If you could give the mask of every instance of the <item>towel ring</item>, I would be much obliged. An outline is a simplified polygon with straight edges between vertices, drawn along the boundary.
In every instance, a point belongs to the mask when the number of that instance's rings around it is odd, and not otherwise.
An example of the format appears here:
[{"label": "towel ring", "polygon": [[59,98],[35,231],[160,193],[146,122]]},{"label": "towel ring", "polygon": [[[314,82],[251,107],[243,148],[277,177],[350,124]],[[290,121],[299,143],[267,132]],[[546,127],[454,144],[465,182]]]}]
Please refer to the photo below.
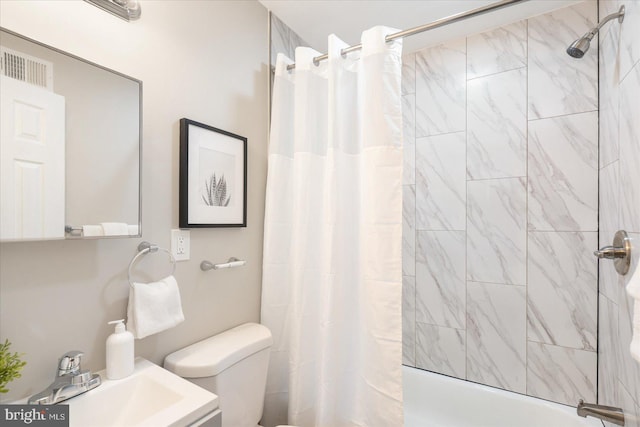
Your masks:
[{"label": "towel ring", "polygon": [[131,271],[133,266],[138,259],[139,258],[148,253],[153,253],[159,250],[167,253],[171,261],[172,267],[171,275],[175,273],[176,262],[174,257],[168,249],[162,248],[158,246],[145,241],[146,242],[141,242],[138,246],[138,252],[133,258],[130,263],[128,267],[128,280],[130,285],[133,286],[133,283],[131,279]]}]

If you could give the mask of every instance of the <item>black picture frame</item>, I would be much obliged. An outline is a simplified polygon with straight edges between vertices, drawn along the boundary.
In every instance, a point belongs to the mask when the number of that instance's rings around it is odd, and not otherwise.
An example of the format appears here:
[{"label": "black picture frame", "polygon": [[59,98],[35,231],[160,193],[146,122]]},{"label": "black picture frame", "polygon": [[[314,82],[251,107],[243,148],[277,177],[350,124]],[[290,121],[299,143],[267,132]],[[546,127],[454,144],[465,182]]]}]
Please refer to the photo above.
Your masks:
[{"label": "black picture frame", "polygon": [[180,122],[179,210],[179,228],[247,227],[247,138],[201,123],[183,117]]}]

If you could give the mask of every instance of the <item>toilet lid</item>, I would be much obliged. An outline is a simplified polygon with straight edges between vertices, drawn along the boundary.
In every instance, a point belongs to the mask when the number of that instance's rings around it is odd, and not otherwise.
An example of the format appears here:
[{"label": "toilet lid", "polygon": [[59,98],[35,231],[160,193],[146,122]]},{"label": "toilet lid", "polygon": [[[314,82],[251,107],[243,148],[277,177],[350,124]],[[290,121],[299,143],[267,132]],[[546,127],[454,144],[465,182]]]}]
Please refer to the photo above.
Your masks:
[{"label": "toilet lid", "polygon": [[167,356],[164,361],[164,368],[184,378],[200,378],[214,376],[242,360],[262,350],[269,348],[273,341],[270,331],[263,325],[252,323],[247,323],[231,329],[179,350]]}]

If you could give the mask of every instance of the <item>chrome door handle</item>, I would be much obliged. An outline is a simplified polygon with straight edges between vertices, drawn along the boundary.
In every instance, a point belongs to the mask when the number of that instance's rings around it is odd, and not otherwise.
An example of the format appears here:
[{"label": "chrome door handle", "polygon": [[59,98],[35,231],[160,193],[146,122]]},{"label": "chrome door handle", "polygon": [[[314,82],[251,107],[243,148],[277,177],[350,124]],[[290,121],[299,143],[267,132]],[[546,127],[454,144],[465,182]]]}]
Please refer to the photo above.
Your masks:
[{"label": "chrome door handle", "polygon": [[605,246],[598,250],[594,251],[594,255],[600,259],[610,259],[614,260],[614,264],[617,272],[621,275],[626,275],[630,267],[631,257],[631,241],[627,234],[624,230],[618,230],[615,235],[612,246]]}]

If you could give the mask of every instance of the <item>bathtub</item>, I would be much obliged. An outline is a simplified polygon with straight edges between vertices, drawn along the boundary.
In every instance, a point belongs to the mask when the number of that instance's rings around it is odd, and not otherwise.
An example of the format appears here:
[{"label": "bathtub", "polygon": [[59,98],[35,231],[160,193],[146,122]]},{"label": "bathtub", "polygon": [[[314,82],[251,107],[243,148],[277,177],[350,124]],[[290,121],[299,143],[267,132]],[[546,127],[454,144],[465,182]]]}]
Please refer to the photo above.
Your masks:
[{"label": "bathtub", "polygon": [[403,365],[404,401],[405,427],[603,427],[602,421],[596,419],[579,417],[576,413],[576,409],[571,407],[441,375],[409,367]]}]

